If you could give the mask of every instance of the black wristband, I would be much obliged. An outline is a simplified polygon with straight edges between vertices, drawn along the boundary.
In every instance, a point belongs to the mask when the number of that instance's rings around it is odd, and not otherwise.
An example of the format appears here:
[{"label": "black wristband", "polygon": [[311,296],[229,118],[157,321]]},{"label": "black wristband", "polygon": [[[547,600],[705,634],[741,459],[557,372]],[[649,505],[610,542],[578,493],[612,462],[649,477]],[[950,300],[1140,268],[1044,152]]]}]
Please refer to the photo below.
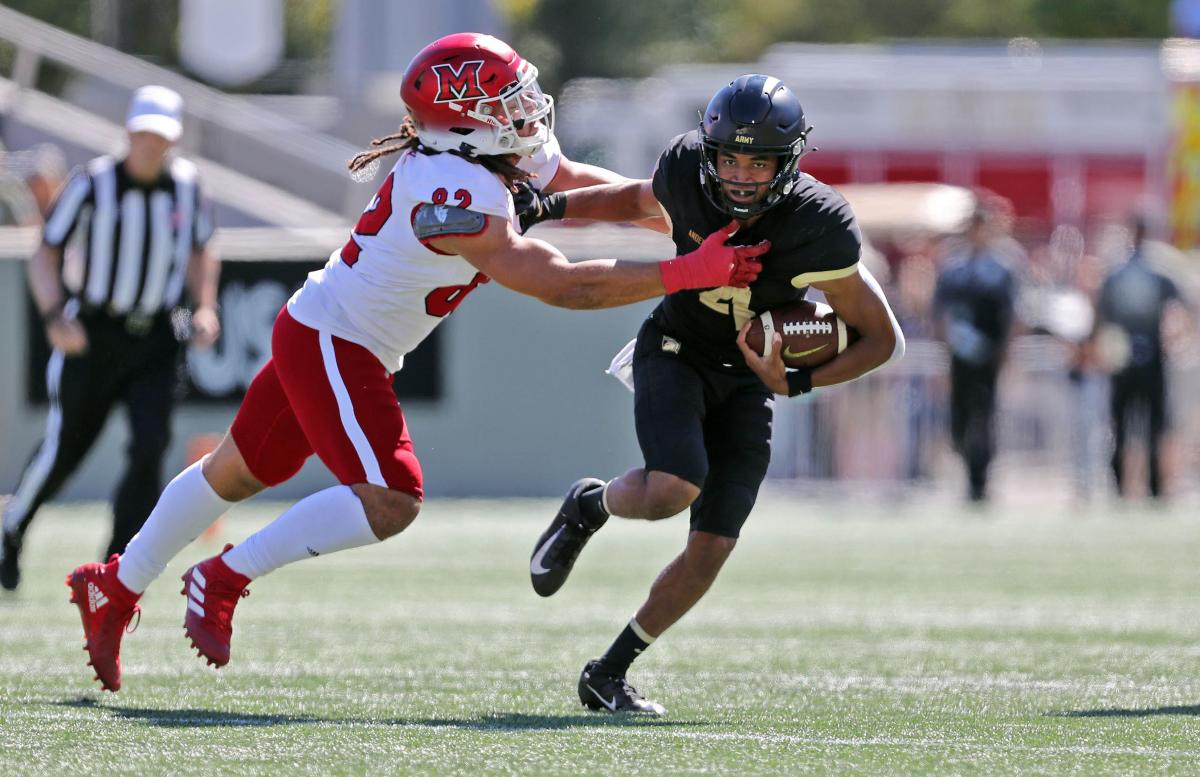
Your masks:
[{"label": "black wristband", "polygon": [[64,310],[62,305],[58,305],[46,312],[39,315],[44,325],[50,325],[63,317]]},{"label": "black wristband", "polygon": [[520,182],[513,196],[514,206],[521,232],[524,233],[537,224],[547,220],[563,219],[566,206],[566,197],[564,193],[543,194],[535,189],[527,182]]},{"label": "black wristband", "polygon": [[786,376],[788,387],[788,396],[793,397],[810,392],[813,388],[812,381],[812,371],[809,369],[796,369],[798,370],[789,371]]}]

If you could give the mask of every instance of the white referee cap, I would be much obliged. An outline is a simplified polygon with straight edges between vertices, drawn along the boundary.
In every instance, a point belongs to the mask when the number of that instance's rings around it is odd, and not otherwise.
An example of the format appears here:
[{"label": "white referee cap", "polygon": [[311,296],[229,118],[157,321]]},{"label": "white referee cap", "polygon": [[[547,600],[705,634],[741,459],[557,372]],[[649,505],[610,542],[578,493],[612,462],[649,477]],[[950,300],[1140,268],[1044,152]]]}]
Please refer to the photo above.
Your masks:
[{"label": "white referee cap", "polygon": [[176,92],[163,86],[152,85],[141,87],[135,92],[127,114],[126,127],[131,132],[151,132],[173,142],[178,140],[182,132],[182,116],[183,102],[181,96]]}]

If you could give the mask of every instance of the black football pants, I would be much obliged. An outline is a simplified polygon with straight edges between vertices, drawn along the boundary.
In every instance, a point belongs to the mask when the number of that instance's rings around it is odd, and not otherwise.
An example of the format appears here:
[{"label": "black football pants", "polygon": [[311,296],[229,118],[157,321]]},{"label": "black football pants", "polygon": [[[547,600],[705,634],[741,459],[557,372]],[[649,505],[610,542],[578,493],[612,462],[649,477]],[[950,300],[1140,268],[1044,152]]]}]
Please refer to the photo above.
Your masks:
[{"label": "black football pants", "polygon": [[976,366],[953,358],[951,364],[951,436],[954,447],[966,465],[969,484],[969,493],[972,499],[983,499],[986,495],[988,470],[995,451],[994,423],[998,369],[991,365]]},{"label": "black football pants", "polygon": [[1127,486],[1124,463],[1126,445],[1131,429],[1144,426],[1146,433],[1144,437],[1148,461],[1148,490],[1151,496],[1158,497],[1162,495],[1162,483],[1160,458],[1162,441],[1168,426],[1165,367],[1160,360],[1147,366],[1131,368],[1113,374],[1111,380],[1111,408],[1114,449],[1111,463],[1118,492],[1123,495]]},{"label": "black football pants", "polygon": [[81,318],[90,341],[87,353],[69,358],[55,350],[47,365],[47,392],[50,404],[45,437],[30,459],[4,515],[4,531],[23,534],[41,505],[57,493],[94,444],[114,407],[119,403],[127,409],[131,432],[126,454],[126,464],[113,498],[113,534],[103,558],[121,551],[146,520],[160,493],[162,460],[170,440],[170,417],[176,398],[180,346],[165,315],[145,335],[127,333],[122,320],[101,316]]},{"label": "black football pants", "polygon": [[690,355],[664,348],[664,332],[649,318],[640,331],[633,365],[635,388],[635,424],[646,470],[669,473],[701,487],[701,494],[691,506],[690,529],[736,539],[752,509],[769,464],[774,402],[772,393],[748,370],[735,371],[706,364]]}]

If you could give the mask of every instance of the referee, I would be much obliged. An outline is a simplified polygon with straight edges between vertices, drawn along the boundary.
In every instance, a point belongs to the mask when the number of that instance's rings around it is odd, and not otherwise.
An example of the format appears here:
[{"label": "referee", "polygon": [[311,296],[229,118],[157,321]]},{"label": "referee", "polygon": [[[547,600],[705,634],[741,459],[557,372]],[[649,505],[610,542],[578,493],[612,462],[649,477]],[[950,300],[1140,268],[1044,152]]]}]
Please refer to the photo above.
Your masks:
[{"label": "referee", "polygon": [[[128,150],[123,158],[99,157],[73,172],[47,216],[42,243],[29,264],[29,285],[53,351],[45,371],[50,407],[45,437],[31,458],[2,514],[3,542],[0,558],[0,586],[11,591],[19,585],[19,555],[24,534],[39,507],[56,493],[88,452],[118,402],[126,407],[131,429],[126,468],[113,497],[113,534],[105,556],[120,552],[145,521],[161,490],[161,463],[169,441],[181,348],[170,317],[186,290],[193,307],[190,336],[201,348],[213,344],[219,332],[216,302],[219,262],[208,247],[214,228],[192,163],[169,155],[181,132],[182,98],[175,92],[162,86],[145,86],[135,92],[127,117]],[[73,237],[82,259],[82,273],[63,272],[64,249]]]}]

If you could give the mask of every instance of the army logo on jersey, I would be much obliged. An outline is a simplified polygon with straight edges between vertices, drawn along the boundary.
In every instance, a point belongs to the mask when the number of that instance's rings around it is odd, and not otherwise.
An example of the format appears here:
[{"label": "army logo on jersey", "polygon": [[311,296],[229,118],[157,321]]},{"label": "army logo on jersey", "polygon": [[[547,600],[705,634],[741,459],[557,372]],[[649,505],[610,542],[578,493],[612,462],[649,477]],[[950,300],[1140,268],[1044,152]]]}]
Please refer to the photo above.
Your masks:
[{"label": "army logo on jersey", "polygon": [[462,62],[458,67],[448,63],[433,65],[432,69],[438,78],[438,93],[433,102],[437,103],[452,102],[458,100],[477,100],[488,96],[483,90],[479,80],[480,71],[483,64],[482,60]]}]

